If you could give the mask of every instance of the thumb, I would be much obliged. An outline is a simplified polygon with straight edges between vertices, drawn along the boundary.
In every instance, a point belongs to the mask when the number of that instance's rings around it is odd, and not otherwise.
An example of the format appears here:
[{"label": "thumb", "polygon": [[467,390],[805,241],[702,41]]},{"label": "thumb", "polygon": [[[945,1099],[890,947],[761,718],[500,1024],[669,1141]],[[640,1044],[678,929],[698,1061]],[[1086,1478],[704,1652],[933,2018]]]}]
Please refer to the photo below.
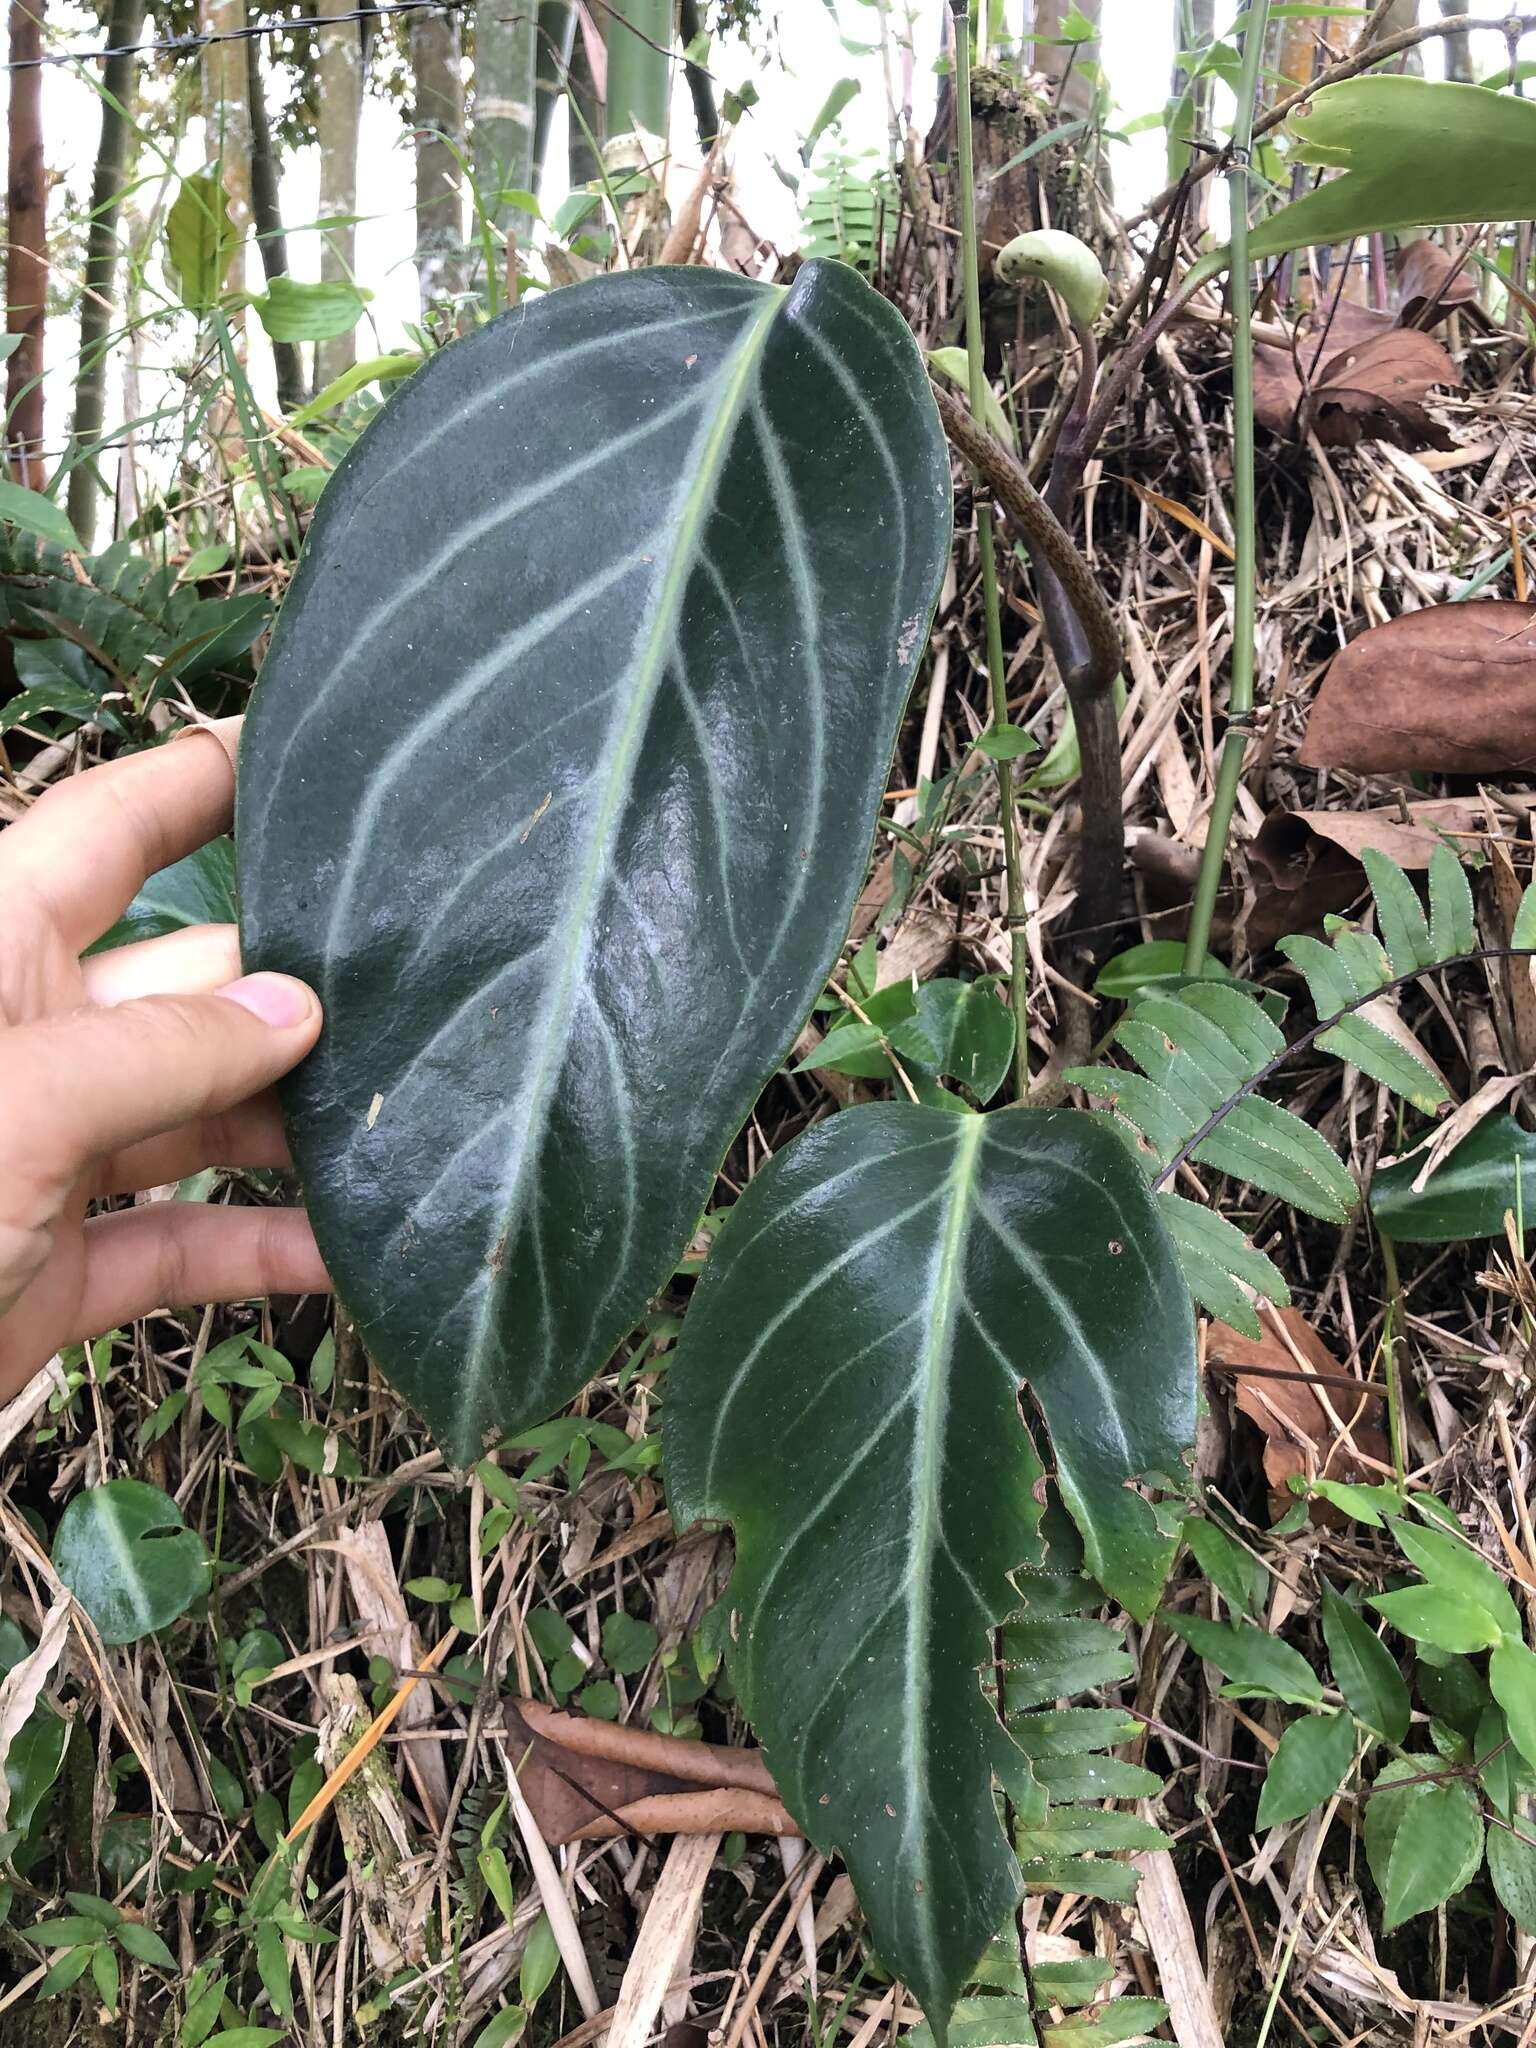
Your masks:
[{"label": "thumb", "polygon": [[286,976],[260,972],[213,993],[145,997],[108,1007],[90,1006],[8,1032],[4,1056],[11,1101],[7,1118],[19,1140],[15,1155],[34,1182],[72,1183],[90,1160],[240,1103],[294,1067],[313,1048],[321,1026],[320,1002],[305,983]]}]

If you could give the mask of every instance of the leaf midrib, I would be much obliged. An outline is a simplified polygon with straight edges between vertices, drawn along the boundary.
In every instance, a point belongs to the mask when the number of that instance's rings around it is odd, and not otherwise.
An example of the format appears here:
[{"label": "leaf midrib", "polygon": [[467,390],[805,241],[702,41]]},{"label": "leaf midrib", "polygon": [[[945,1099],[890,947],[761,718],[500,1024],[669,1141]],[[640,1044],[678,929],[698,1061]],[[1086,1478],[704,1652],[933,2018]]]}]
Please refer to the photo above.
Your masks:
[{"label": "leaf midrib", "polygon": [[[948,1178],[944,1229],[932,1265],[927,1300],[927,1336],[916,1380],[911,1498],[913,1559],[906,1590],[909,1677],[905,1701],[904,1752],[913,1797],[903,1832],[905,1842],[918,1822],[926,1824],[930,1802],[925,1744],[932,1727],[930,1671],[925,1650],[931,1633],[934,1561],[944,1543],[939,1503],[949,1398],[949,1381],[958,1311],[964,1296],[963,1267],[974,1209],[972,1193],[984,1132],[981,1116],[966,1117],[956,1136],[956,1153]],[[919,1895],[918,1915],[932,1971],[941,1976],[933,1918],[935,1893],[931,1886]]]},{"label": "leaf midrib", "polygon": [[[529,1089],[512,1173],[496,1204],[510,1236],[526,1166],[543,1130],[569,1035],[577,981],[587,968],[593,929],[593,915],[607,871],[611,834],[632,789],[634,767],[671,652],[680,607],[698,560],[700,533],[714,505],[721,475],[761,359],[764,338],[779,312],[785,292],[774,289],[733,354],[721,401],[703,435],[687,451],[685,474],[690,477],[671,539],[670,554],[617,733],[608,746],[609,761],[578,874],[562,920],[577,936],[566,948],[533,1036],[540,1049]],[[504,1261],[486,1287],[469,1346],[463,1410],[473,1418],[488,1364],[488,1341],[513,1261]]]}]

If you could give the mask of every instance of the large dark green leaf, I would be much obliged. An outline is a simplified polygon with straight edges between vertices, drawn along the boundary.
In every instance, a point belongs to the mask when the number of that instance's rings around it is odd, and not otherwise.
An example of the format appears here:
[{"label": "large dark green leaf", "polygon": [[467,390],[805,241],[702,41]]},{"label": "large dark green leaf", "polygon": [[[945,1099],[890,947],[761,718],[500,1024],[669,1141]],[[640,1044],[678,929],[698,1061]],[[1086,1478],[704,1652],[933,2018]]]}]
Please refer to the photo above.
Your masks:
[{"label": "large dark green leaf", "polygon": [[1006,1574],[1039,1555],[1040,1467],[1018,1411],[1023,1386],[1045,1415],[1061,1495],[1082,1530],[1087,1568],[1137,1612],[1148,1612],[1173,1549],[1131,1479],[1178,1469],[1194,1426],[1193,1321],[1175,1257],[1135,1162],[1117,1136],[1085,1113],[1004,1111],[982,1116],[894,1104],[846,1112],[783,1150],[736,1204],[700,1281],[669,1378],[664,1447],[670,1502],[680,1525],[704,1516],[734,1525],[738,1560],[729,1596],[733,1678],[789,1806],[815,1842],[842,1850],[882,1954],[940,2022],[1015,1897],[1020,1878],[993,1809],[993,1774],[1005,1778],[1021,1808],[1038,1807],[1020,1752],[1005,1740],[977,1679],[995,1625],[1017,1605]]},{"label": "large dark green leaf", "polygon": [[1398,1241],[1429,1243],[1461,1242],[1503,1235],[1506,1214],[1520,1215],[1527,1229],[1536,1224],[1536,1138],[1506,1113],[1487,1117],[1449,1153],[1418,1192],[1413,1185],[1424,1165],[1417,1154],[1377,1171],[1370,1186],[1370,1207],[1380,1230]]},{"label": "large dark green leaf", "polygon": [[612,276],[550,295],[441,352],[404,387],[329,483],[278,626],[243,743],[238,823],[246,959],[307,976],[325,999],[326,1035],[285,1096],[323,1252],[370,1348],[456,1457],[548,1414],[600,1368],[690,1238],[727,1145],[821,989],[865,866],[879,792],[942,572],[949,532],[948,462],[916,346],[895,312],[842,265],[807,264],[789,291],[695,268]]}]

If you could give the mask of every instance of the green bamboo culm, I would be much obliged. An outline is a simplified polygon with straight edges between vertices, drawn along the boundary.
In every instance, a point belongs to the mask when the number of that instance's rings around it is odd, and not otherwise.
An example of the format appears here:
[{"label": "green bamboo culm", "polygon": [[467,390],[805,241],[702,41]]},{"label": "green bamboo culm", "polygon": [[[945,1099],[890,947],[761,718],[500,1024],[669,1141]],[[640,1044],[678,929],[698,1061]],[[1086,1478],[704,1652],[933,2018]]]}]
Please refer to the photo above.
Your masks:
[{"label": "green bamboo culm", "polygon": [[1234,611],[1228,719],[1191,914],[1183,964],[1186,974],[1199,975],[1204,965],[1254,707],[1254,648],[1256,629],[1256,547],[1251,276],[1248,257],[1249,167],[1257,93],[1270,0],[1255,0],[1247,14],[1227,185],[1231,212],[1229,269],[1232,328]]},{"label": "green bamboo culm", "polygon": [[[980,303],[971,106],[971,25],[968,0],[950,0],[955,40],[954,81],[957,129],[957,161],[960,185],[965,322],[970,410],[977,422],[985,426],[987,387]],[[1009,926],[1011,953],[1010,999],[1015,1022],[1014,1076],[1017,1095],[1022,1102],[1029,1086],[1028,1013],[1029,1003],[1028,966],[1018,828],[1011,760],[999,759],[993,763],[997,779],[1004,846],[1006,887],[1005,912]],[[999,730],[1009,722],[992,509],[988,503],[978,502],[976,510],[990,693],[990,730]]]}]

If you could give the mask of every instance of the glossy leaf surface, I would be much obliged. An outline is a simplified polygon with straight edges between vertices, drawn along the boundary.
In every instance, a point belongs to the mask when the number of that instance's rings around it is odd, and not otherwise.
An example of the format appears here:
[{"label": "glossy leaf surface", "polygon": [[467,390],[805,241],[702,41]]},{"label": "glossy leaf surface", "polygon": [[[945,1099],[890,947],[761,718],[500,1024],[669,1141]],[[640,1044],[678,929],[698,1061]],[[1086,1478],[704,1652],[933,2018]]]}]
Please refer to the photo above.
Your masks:
[{"label": "glossy leaf surface", "polygon": [[285,1092],[293,1139],[322,1250],[369,1348],[457,1459],[552,1412],[605,1363],[693,1232],[724,1151],[821,990],[862,879],[879,795],[943,568],[950,526],[948,460],[917,349],[899,316],[843,265],[807,263],[787,291],[704,269],[636,271],[552,293],[439,353],[403,387],[328,484],[278,626],[243,743],[238,825],[246,961],[309,978],[326,1003],[326,1035]]},{"label": "glossy leaf surface", "polygon": [[1486,1117],[1441,1161],[1420,1191],[1413,1187],[1424,1165],[1423,1156],[1413,1156],[1378,1170],[1371,1182],[1370,1206],[1378,1226],[1396,1241],[1426,1243],[1462,1242],[1503,1235],[1506,1213],[1519,1216],[1528,1230],[1536,1221],[1536,1137],[1505,1113]]},{"label": "glossy leaf surface", "polygon": [[991,1785],[1001,1777],[1022,1809],[1040,1803],[1022,1753],[1002,1732],[977,1678],[994,1628],[1017,1604],[1007,1573],[1039,1555],[1039,1463],[1018,1412],[1022,1384],[1044,1412],[1061,1496],[1080,1527],[1088,1570],[1144,1616],[1172,1555],[1148,1504],[1127,1482],[1144,1472],[1177,1474],[1193,1429],[1193,1322],[1175,1258],[1136,1165],[1117,1136],[1083,1113],[1008,1111],[966,1117],[909,1105],[846,1111],[781,1151],[734,1206],[695,1294],[669,1380],[664,1446],[669,1502],[680,1526],[705,1516],[734,1526],[738,1561],[728,1597],[733,1678],[786,1802],[816,1843],[843,1852],[881,1955],[941,2021],[1015,1897],[1019,1873],[999,1828]]},{"label": "glossy leaf surface", "polygon": [[78,1493],[67,1505],[54,1537],[52,1556],[55,1572],[90,1616],[106,1644],[131,1643],[169,1624],[209,1590],[212,1570],[202,1538],[185,1524],[180,1506],[158,1488],[138,1480],[116,1479]]}]

